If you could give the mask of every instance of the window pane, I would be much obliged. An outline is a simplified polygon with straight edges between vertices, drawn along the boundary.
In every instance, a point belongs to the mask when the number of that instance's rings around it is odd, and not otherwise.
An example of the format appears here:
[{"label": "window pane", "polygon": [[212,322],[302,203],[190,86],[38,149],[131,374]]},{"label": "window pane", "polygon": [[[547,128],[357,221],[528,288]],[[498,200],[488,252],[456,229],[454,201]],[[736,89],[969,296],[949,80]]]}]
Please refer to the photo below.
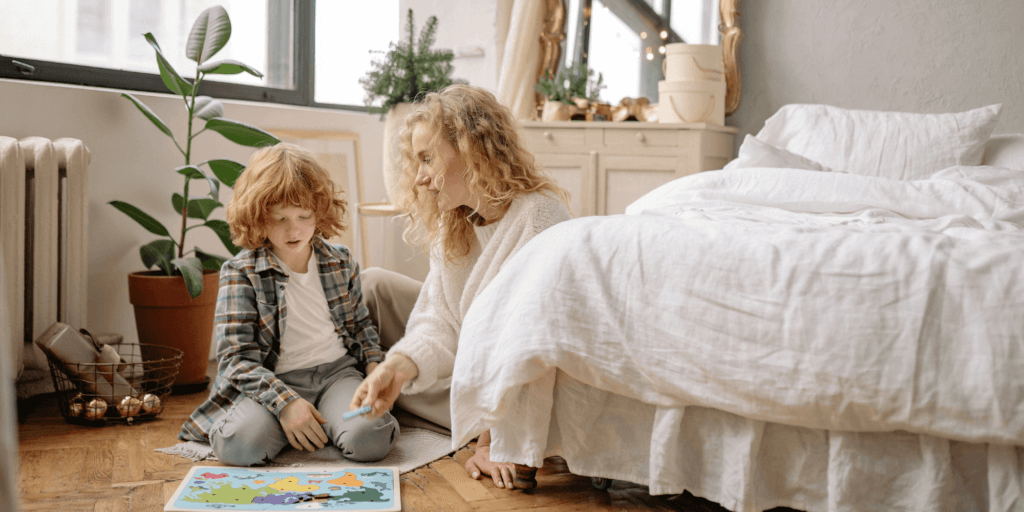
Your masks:
[{"label": "window pane", "polygon": [[600,99],[615,105],[624,97],[634,98],[640,96],[640,74],[641,40],[638,34],[631,29],[617,16],[598,0],[594,0],[593,5],[590,30],[588,64],[590,69],[603,74],[603,82],[607,87],[601,91]]},{"label": "window pane", "polygon": [[[149,73],[159,73],[153,51],[142,34],[152,32],[166,56],[178,73],[187,78],[195,77],[195,63],[184,56],[185,43],[194,21],[202,11],[215,5],[222,5],[231,17],[232,33],[229,42],[214,58],[239,60],[265,73],[263,80],[244,73],[235,75],[209,75],[207,79],[283,88],[291,88],[291,37],[286,38],[287,48],[276,48],[269,44],[271,29],[291,31],[291,0],[119,0],[0,0],[0,19],[4,19],[4,27],[0,34],[0,54],[42,60]],[[273,59],[286,59],[288,72],[268,73],[268,68]],[[285,5],[284,16],[276,15],[268,27],[268,12],[276,7],[275,14],[282,12],[281,5]]]},{"label": "window pane", "polygon": [[77,7],[75,48],[77,53],[88,55],[93,55],[99,58],[108,57],[112,54],[112,12],[110,0],[79,0]]},{"label": "window pane", "polygon": [[[406,18],[404,14],[400,16],[398,0],[375,0],[354,2],[320,1],[315,4],[316,21],[314,100],[319,103],[329,103],[349,105],[364,105],[365,91],[359,81],[371,68],[371,62],[382,58],[390,43],[398,41],[400,25],[405,23]],[[416,18],[416,30],[420,29],[425,20]],[[374,105],[382,104],[379,99]]]}]

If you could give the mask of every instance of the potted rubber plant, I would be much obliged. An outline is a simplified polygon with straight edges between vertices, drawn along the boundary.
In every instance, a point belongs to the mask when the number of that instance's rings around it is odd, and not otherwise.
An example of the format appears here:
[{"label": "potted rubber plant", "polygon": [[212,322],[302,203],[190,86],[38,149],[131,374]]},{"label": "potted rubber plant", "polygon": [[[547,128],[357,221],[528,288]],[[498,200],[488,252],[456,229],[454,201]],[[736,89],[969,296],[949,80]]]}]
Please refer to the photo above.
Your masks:
[{"label": "potted rubber plant", "polygon": [[[196,94],[206,75],[247,73],[262,78],[259,71],[243,63],[232,60],[210,60],[227,44],[231,34],[231,22],[224,7],[215,6],[202,11],[193,25],[186,42],[185,55],[196,63],[195,76],[190,80],[182,77],[170,64],[153,35],[149,32],[143,36],[154,50],[162,81],[169,91],[181,97],[187,112],[187,128],[181,139],[144,103],[129,93],[122,94],[171,141],[182,155],[184,164],[173,169],[183,180],[182,190],[171,193],[170,206],[181,218],[180,228],[173,232],[149,214],[127,202],[116,200],[108,203],[160,238],[140,247],[142,264],[149,270],[129,274],[129,300],[133,304],[140,342],[169,346],[184,351],[184,358],[172,392],[179,394],[204,390],[208,383],[206,372],[212,335],[219,269],[226,258],[197,247],[187,248],[186,235],[194,228],[207,228],[215,232],[229,253],[237,254],[240,249],[232,243],[227,221],[209,218],[212,213],[223,205],[219,200],[220,185],[232,186],[244,168],[244,164],[228,159],[214,159],[198,162],[193,153],[193,140],[203,132],[216,132],[233,142],[252,147],[273,145],[279,142],[274,136],[256,127],[224,118],[224,106],[219,100]],[[194,194],[195,183],[206,194]]]},{"label": "potted rubber plant", "polygon": [[[431,48],[436,39],[437,18],[431,15],[416,40],[415,36],[413,11],[409,8],[407,15],[408,40],[391,43],[383,58],[373,61],[371,70],[359,81],[366,92],[364,102],[370,112],[380,113],[385,121],[383,161],[383,174],[387,193],[393,198],[392,188],[397,181],[399,156],[398,149],[398,133],[406,118],[414,109],[413,102],[429,92],[439,91],[455,82],[451,77],[454,54],[449,50]],[[383,100],[380,108],[372,105],[378,100]]]}]

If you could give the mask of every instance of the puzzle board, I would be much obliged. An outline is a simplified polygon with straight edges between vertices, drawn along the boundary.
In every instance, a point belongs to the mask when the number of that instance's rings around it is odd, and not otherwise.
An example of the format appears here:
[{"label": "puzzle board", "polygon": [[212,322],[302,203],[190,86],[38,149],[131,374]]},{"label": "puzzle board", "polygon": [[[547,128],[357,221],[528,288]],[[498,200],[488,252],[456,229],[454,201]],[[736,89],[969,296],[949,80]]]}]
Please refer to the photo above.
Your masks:
[{"label": "puzzle board", "polygon": [[362,511],[401,511],[399,491],[399,470],[393,467],[373,468],[346,468],[342,466],[269,468],[259,467],[194,466],[186,476],[172,498],[165,506],[164,511],[286,511],[309,510],[357,512]]}]

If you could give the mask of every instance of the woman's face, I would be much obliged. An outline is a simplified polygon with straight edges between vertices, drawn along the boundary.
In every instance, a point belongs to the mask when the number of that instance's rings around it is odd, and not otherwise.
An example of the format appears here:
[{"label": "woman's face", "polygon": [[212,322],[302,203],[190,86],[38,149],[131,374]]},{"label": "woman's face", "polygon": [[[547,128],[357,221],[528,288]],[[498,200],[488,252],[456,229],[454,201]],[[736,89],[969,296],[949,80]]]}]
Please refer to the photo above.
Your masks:
[{"label": "woman's face", "polygon": [[[417,165],[416,185],[425,187],[426,191],[432,194],[437,202],[438,209],[443,212],[462,206],[475,207],[475,202],[463,178],[466,168],[465,162],[450,144],[442,137],[439,142],[438,152],[440,156],[440,161],[434,161],[430,149],[430,144],[435,134],[434,130],[425,123],[415,124],[412,136],[413,155]],[[443,175],[443,180],[437,179]]]}]

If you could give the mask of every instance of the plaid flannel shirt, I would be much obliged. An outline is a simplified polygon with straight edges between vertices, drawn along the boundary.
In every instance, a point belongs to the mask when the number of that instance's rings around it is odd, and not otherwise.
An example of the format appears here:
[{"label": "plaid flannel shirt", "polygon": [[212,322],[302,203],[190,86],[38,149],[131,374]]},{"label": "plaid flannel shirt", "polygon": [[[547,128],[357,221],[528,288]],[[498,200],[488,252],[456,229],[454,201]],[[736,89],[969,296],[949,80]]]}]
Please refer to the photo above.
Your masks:
[{"label": "plaid flannel shirt", "polygon": [[[218,374],[208,399],[194,411],[179,432],[179,439],[207,442],[210,429],[233,406],[247,396],[277,416],[286,405],[300,396],[275,376],[274,371],[279,356],[281,334],[286,327],[287,307],[284,294],[288,281],[287,273],[277,264],[268,247],[241,252],[221,267],[215,322],[217,341]],[[345,246],[327,244],[318,234],[312,241],[313,253],[316,258],[321,281],[339,340],[345,344],[349,354],[364,365],[383,360],[377,333],[368,316],[368,310],[363,303],[358,265],[351,258],[349,250]]]}]

